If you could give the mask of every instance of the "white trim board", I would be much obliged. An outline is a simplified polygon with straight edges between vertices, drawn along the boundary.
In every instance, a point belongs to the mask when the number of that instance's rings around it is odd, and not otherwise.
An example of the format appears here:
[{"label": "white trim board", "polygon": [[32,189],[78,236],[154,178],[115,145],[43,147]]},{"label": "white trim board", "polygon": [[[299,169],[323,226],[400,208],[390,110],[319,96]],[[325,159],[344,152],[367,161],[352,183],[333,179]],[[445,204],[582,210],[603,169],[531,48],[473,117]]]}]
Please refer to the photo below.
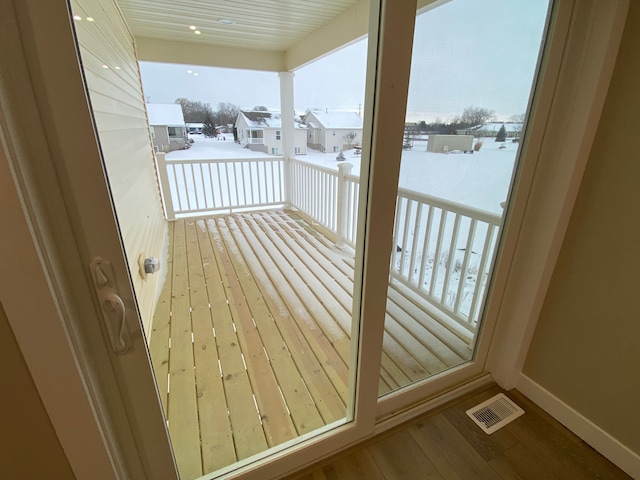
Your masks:
[{"label": "white trim board", "polygon": [[640,455],[634,452],[590,420],[584,416],[540,385],[525,375],[521,373],[516,380],[516,388],[558,421],[609,460],[635,479],[640,479]]}]

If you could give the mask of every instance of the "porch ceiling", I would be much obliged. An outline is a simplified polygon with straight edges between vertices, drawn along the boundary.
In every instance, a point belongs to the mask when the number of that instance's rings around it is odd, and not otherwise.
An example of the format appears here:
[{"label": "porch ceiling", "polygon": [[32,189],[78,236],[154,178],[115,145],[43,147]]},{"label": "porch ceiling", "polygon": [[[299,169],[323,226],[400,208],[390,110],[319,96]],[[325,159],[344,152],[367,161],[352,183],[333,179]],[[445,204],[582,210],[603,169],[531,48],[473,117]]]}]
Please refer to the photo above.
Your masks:
[{"label": "porch ceiling", "polygon": [[[135,0],[116,0],[136,41],[138,58],[143,61],[150,61],[271,71],[292,71],[366,35],[368,31],[370,0]],[[434,6],[450,0],[418,0],[418,9]],[[231,24],[220,23],[221,18],[231,20]],[[201,34],[190,29],[193,24]]]},{"label": "porch ceiling", "polygon": [[[122,12],[136,40],[140,60],[145,60],[257,69],[280,71],[294,69],[314,57],[325,53],[366,34],[368,28],[369,0],[214,0],[204,1],[182,0],[117,0]],[[200,35],[189,29],[190,25],[195,25]],[[231,20],[232,24],[220,23],[221,18]]]}]

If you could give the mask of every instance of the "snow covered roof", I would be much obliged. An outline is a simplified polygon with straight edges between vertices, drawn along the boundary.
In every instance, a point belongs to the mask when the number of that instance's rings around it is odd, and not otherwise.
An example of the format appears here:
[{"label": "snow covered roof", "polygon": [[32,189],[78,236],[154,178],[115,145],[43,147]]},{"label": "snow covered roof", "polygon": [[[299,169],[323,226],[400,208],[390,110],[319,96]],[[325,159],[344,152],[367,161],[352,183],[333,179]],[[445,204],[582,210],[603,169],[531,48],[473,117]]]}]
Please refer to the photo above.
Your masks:
[{"label": "snow covered roof", "polygon": [[[241,111],[240,113],[244,118],[250,128],[282,128],[282,123],[281,114],[276,112],[254,111]],[[294,124],[296,128],[306,128],[306,126],[297,115],[294,118]]]},{"label": "snow covered roof", "polygon": [[183,126],[185,125],[184,118],[181,105],[177,104],[146,104],[147,111],[150,125]]},{"label": "snow covered roof", "polygon": [[[355,112],[334,112],[312,111],[311,113],[324,128],[332,128],[336,129],[340,128],[345,129],[363,129],[363,118]],[[314,123],[312,119],[307,118],[309,124]],[[314,124],[314,128],[317,128]]]}]

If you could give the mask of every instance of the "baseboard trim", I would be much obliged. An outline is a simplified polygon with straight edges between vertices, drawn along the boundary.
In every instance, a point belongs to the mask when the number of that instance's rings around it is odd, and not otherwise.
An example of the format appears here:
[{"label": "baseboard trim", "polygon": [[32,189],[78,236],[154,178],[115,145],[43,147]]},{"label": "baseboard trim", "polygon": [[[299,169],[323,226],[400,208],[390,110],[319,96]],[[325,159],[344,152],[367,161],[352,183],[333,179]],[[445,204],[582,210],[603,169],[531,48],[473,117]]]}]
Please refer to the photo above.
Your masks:
[{"label": "baseboard trim", "polygon": [[522,373],[517,377],[516,388],[522,393],[605,457],[636,480],[640,480],[640,456],[621,443],[600,427],[585,417],[534,381]]}]

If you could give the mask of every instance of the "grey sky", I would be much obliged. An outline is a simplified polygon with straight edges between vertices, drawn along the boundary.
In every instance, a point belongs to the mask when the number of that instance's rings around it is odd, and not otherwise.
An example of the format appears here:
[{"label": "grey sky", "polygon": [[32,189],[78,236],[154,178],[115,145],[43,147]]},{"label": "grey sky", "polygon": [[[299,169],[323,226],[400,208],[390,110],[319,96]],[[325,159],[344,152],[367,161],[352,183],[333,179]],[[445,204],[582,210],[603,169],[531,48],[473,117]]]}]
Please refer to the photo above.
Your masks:
[{"label": "grey sky", "polygon": [[[501,120],[526,111],[533,74],[537,60],[547,7],[547,0],[454,0],[417,17],[407,115],[408,120],[448,119],[470,105],[491,108]],[[279,81],[276,73],[140,62],[145,94],[152,103],[172,103],[180,97],[207,102],[214,106],[220,102],[230,102],[246,109],[262,104],[273,110],[279,110]],[[367,41],[363,39],[296,71],[295,76],[295,107],[298,112],[312,107],[356,111],[364,98]]]}]

